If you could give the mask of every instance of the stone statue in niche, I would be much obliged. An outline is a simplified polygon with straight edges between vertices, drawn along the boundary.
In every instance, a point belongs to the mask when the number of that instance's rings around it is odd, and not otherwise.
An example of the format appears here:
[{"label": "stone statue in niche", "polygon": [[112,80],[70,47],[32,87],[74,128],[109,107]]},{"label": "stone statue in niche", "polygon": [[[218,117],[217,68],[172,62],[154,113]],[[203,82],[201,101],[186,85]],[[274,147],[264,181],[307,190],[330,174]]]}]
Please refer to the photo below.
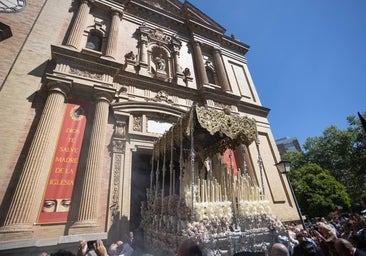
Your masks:
[{"label": "stone statue in niche", "polygon": [[162,54],[158,55],[160,56],[154,58],[154,64],[155,62],[157,72],[164,73],[165,73],[166,64]]}]

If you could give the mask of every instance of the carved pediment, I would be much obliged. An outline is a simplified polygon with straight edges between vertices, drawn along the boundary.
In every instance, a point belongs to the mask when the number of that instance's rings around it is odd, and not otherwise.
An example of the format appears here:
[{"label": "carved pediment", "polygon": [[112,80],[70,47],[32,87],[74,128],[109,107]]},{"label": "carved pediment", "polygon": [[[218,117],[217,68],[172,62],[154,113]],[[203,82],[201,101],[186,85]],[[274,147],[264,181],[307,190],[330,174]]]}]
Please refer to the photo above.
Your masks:
[{"label": "carved pediment", "polygon": [[146,5],[148,5],[152,7],[153,8],[163,10],[169,13],[173,14],[177,16],[180,16],[181,12],[181,8],[182,4],[179,1],[175,0],[139,0],[142,2]]},{"label": "carved pediment", "polygon": [[177,0],[135,0],[132,2],[139,3],[152,10],[155,10],[159,12],[168,13],[172,14],[174,16],[178,17],[182,20],[187,20],[191,22],[196,23],[196,25],[200,26],[204,28],[209,28],[216,32],[220,34],[224,34],[227,30],[205,14],[193,5],[185,0],[183,4]]},{"label": "carved pediment", "polygon": [[226,29],[209,17],[189,2],[185,2],[184,4],[188,15],[188,19],[194,21],[200,25],[204,27],[208,27],[222,34],[226,33]]}]

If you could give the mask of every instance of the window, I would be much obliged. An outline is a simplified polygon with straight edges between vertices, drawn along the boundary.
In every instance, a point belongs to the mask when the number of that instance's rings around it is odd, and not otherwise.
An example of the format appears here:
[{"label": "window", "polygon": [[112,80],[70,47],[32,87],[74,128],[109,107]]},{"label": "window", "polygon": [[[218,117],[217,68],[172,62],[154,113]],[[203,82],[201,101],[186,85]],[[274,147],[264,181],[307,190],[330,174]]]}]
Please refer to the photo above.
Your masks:
[{"label": "window", "polygon": [[158,120],[149,119],[147,122],[147,132],[152,133],[163,134],[168,130],[169,130],[172,125],[172,123],[164,121]]},{"label": "window", "polygon": [[215,75],[214,71],[209,68],[206,67],[206,72],[208,80],[209,83],[212,84],[216,84],[215,79]]},{"label": "window", "polygon": [[203,57],[205,62],[205,69],[207,77],[209,83],[213,85],[217,85],[218,83],[217,75],[215,69],[214,63],[213,62],[212,57],[207,54],[206,53]]},{"label": "window", "polygon": [[102,35],[99,31],[93,30],[89,33],[86,45],[86,48],[96,51],[101,51],[102,47]]}]

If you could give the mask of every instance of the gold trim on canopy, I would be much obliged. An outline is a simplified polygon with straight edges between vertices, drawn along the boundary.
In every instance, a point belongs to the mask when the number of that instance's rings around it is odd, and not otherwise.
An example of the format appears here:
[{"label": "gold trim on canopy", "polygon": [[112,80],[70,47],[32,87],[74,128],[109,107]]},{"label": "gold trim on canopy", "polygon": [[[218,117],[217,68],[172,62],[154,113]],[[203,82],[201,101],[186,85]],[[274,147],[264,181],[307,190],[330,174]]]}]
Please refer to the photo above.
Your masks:
[{"label": "gold trim on canopy", "polygon": [[[154,153],[155,159],[159,153],[162,156],[164,144],[166,144],[169,151],[170,149],[171,136],[174,136],[174,145],[180,145],[182,142],[185,149],[190,145],[190,129],[191,125],[190,120],[192,120],[194,127],[194,146],[196,151],[209,155],[217,153],[223,153],[226,148],[234,149],[241,144],[247,145],[247,146],[257,139],[257,127],[254,119],[231,113],[229,109],[219,110],[206,107],[194,106],[182,119],[182,130],[180,126],[180,122],[178,122],[172,127],[157,141],[161,142],[155,144]],[[191,114],[193,114],[193,118],[189,119]],[[179,133],[183,130],[183,136]],[[180,141],[183,137],[183,142]]]}]

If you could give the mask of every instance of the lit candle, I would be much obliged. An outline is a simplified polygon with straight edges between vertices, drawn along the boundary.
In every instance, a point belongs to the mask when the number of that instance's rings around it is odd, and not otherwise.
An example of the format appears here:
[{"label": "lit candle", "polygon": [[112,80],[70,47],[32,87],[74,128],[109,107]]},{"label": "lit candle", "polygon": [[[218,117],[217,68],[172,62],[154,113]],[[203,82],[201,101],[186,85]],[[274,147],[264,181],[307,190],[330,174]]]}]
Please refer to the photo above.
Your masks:
[{"label": "lit candle", "polygon": [[223,200],[222,196],[222,192],[221,185],[219,185],[219,201],[222,201]]},{"label": "lit candle", "polygon": [[197,193],[199,198],[196,200],[199,202],[201,202],[202,198],[201,192],[200,189],[201,189],[200,184],[200,178],[198,178],[197,181]]},{"label": "lit candle", "polygon": [[203,187],[204,199],[205,203],[207,200],[206,185],[206,180],[203,180]]}]

